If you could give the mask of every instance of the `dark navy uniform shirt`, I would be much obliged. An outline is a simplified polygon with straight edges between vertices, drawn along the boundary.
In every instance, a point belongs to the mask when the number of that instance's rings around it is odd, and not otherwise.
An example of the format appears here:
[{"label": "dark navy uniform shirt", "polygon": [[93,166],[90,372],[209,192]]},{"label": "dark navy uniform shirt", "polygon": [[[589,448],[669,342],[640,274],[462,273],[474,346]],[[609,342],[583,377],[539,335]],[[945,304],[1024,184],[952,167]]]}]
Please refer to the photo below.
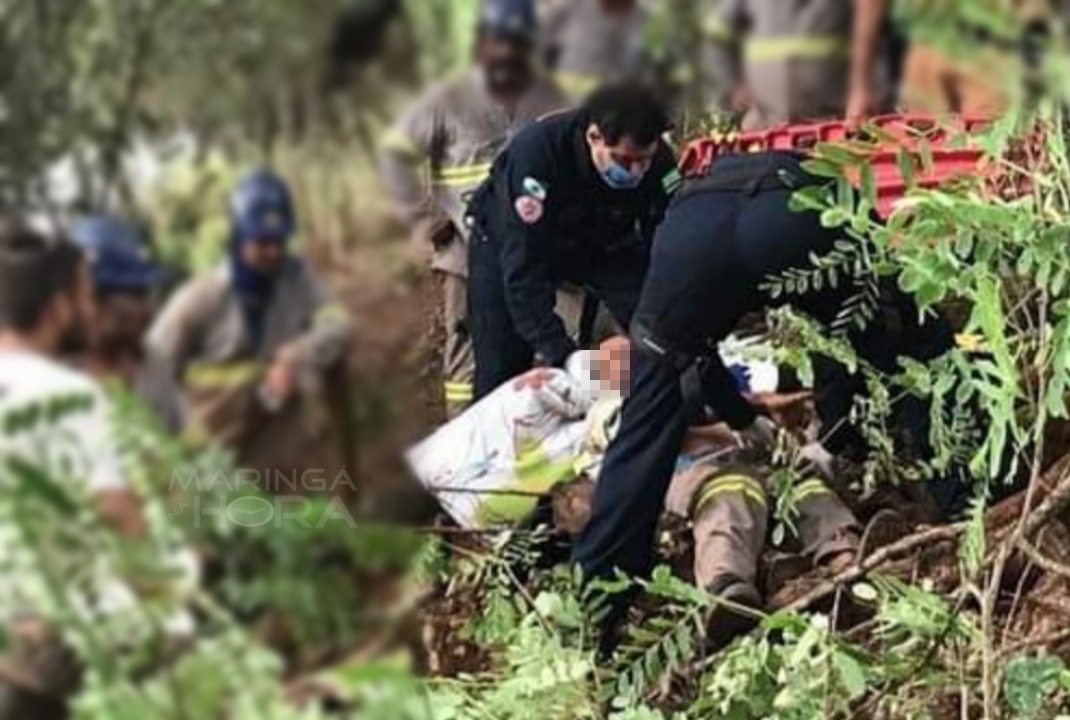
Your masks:
[{"label": "dark navy uniform shirt", "polygon": [[607,185],[592,162],[586,136],[590,121],[587,111],[577,110],[550,115],[522,130],[496,160],[489,179],[474,198],[471,213],[477,229],[471,242],[491,242],[498,252],[509,309],[518,330],[544,359],[559,362],[572,346],[560,323],[553,320],[556,290],[563,280],[582,285],[601,257],[630,244],[648,253],[653,235],[680,180],[672,150],[663,141],[642,183],[633,190],[616,190]]}]

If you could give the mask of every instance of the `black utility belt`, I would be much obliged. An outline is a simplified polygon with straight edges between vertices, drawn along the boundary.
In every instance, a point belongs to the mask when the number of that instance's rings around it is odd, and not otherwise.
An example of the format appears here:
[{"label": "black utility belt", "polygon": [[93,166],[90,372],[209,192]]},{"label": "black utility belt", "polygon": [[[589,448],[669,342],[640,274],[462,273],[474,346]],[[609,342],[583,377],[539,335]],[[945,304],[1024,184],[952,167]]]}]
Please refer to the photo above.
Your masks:
[{"label": "black utility belt", "polygon": [[795,188],[801,186],[797,173],[785,168],[777,169],[762,167],[719,172],[714,170],[704,176],[687,179],[675,196],[676,202],[697,194],[717,192],[737,192],[751,194],[766,191],[775,191]]}]

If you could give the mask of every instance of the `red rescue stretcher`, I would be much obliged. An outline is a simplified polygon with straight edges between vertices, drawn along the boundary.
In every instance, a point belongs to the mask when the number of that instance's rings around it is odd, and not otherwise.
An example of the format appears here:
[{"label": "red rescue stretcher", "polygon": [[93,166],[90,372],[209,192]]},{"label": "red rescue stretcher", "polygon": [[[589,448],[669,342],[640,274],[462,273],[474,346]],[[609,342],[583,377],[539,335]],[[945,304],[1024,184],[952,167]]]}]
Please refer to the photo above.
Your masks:
[{"label": "red rescue stretcher", "polygon": [[[988,160],[979,144],[973,137],[991,127],[991,119],[979,117],[936,118],[924,115],[886,115],[866,121],[880,130],[876,137],[866,138],[866,130],[853,130],[841,121],[785,126],[759,131],[715,135],[692,142],[685,148],[680,165],[684,177],[701,175],[722,155],[744,152],[759,152],[769,150],[788,150],[805,153],[814,151],[820,143],[847,143],[849,148],[866,156],[872,169],[879,215],[887,217],[910,187],[935,188],[959,178],[980,176],[991,183],[991,190],[1005,196],[1021,192],[1024,178],[1008,183],[1000,168]],[[904,151],[908,153],[913,171],[913,179],[904,178],[901,163]]]}]

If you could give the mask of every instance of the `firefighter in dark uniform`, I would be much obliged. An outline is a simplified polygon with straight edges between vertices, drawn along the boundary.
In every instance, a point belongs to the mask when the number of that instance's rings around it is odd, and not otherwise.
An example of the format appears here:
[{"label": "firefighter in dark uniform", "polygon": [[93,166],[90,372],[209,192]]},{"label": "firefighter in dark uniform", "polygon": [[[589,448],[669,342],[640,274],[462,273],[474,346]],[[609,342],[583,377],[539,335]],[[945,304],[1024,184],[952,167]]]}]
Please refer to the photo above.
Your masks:
[{"label": "firefighter in dark uniform", "polygon": [[[650,271],[633,322],[632,385],[618,434],[608,451],[594,500],[591,518],[574,551],[587,577],[611,577],[617,569],[640,577],[651,569],[656,524],[686,429],[700,408],[707,407],[753,444],[768,438],[768,429],[744,397],[716,352],[711,350],[735,328],[742,316],[784,303],[820,323],[831,325],[857,288],[854,282],[839,282],[838,287],[774,300],[760,288],[768,279],[791,269],[812,269],[811,257],[830,253],[843,231],[823,228],[818,214],[791,212],[788,198],[802,186],[828,183],[803,171],[799,155],[778,151],[718,158],[704,176],[684,182],[656,235]],[[847,336],[861,358],[883,372],[895,372],[900,355],[927,362],[953,346],[952,329],[940,318],[921,323],[912,299],[897,289],[893,279],[882,291],[881,309],[870,325]],[[846,423],[854,396],[864,390],[863,379],[837,366],[815,376],[816,402],[825,448],[836,455],[861,438]],[[926,406],[919,400],[897,407],[898,423],[913,430],[923,453],[927,445]],[[727,584],[716,592],[733,597],[739,589]]]},{"label": "firefighter in dark uniform", "polygon": [[671,148],[660,138],[670,125],[665,111],[652,93],[638,85],[620,84],[597,91],[581,109],[548,116],[522,130],[498,158],[487,182],[473,199],[470,216],[474,236],[470,249],[469,312],[476,364],[475,393],[477,400],[533,365],[561,366],[577,347],[554,312],[556,289],[566,282],[582,287],[606,305],[616,321],[626,328],[636,307],[648,265],[651,239],[680,180]]}]

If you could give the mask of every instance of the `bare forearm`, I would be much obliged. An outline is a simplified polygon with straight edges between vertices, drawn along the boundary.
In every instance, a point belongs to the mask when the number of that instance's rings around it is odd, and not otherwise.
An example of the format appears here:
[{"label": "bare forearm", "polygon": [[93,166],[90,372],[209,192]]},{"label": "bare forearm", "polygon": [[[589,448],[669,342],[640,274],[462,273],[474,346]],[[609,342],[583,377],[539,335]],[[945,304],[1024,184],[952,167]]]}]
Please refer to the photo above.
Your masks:
[{"label": "bare forearm", "polygon": [[872,81],[881,27],[887,7],[887,0],[854,0],[855,8],[852,40],[851,83],[853,88],[867,88]]}]

